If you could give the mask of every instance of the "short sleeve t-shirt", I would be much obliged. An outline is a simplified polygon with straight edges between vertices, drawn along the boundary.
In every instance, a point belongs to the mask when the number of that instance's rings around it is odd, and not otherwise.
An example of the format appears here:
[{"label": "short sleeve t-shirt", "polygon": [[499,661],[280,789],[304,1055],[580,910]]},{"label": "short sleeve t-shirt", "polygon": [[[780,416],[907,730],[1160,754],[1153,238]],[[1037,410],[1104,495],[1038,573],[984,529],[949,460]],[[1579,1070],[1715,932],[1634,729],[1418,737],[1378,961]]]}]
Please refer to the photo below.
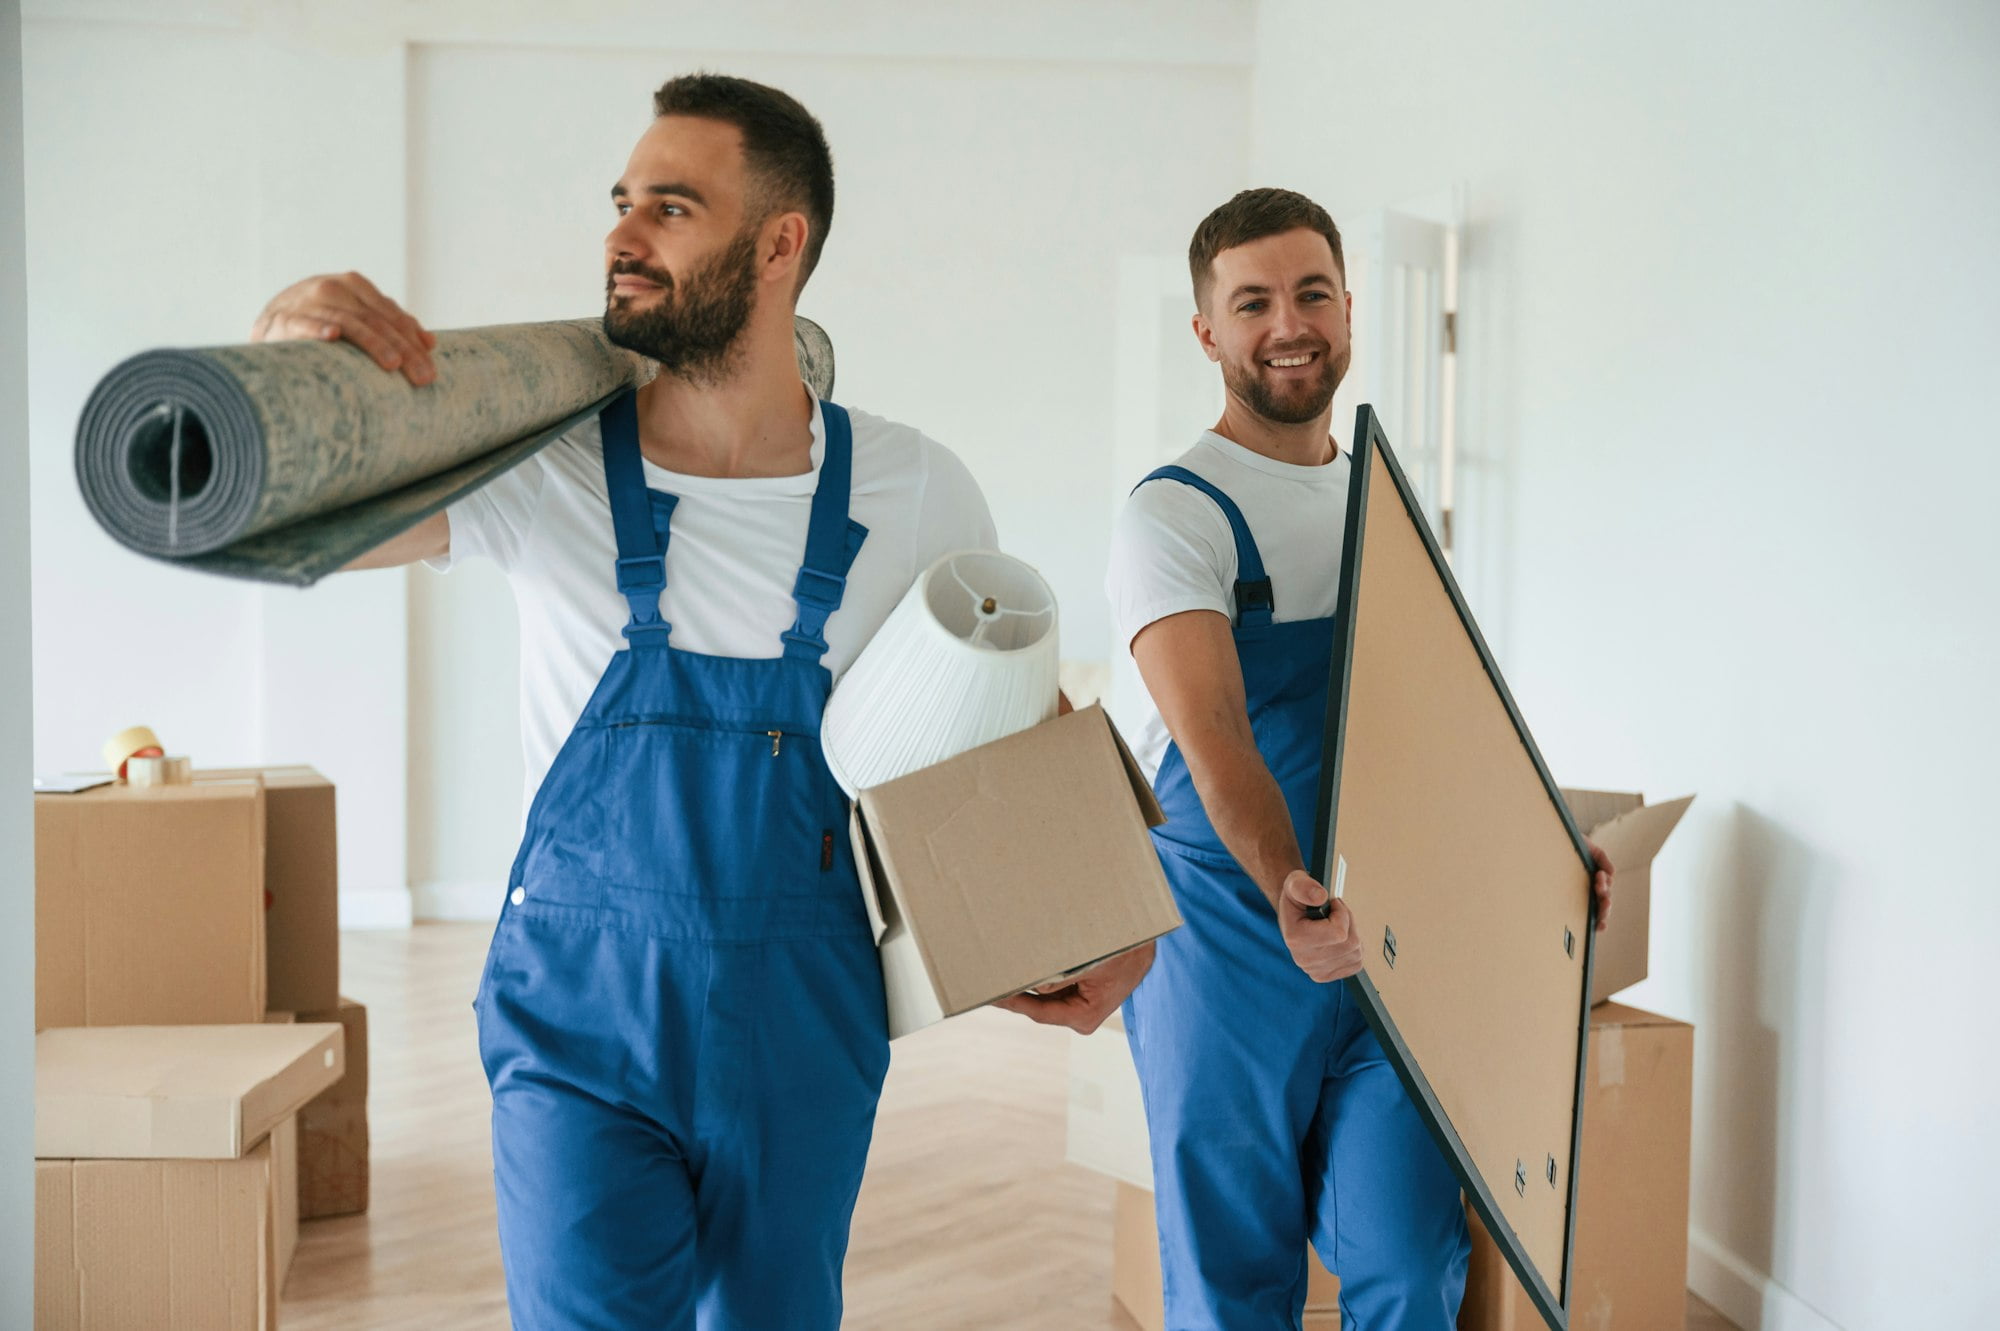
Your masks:
[{"label": "short sleeve t-shirt", "polygon": [[[1272,584],[1274,621],[1283,622],[1330,617],[1335,612],[1351,459],[1344,449],[1326,464],[1305,466],[1274,460],[1210,431],[1174,462],[1215,485],[1240,508]],[[1215,501],[1193,486],[1168,478],[1141,484],[1127,500],[1114,526],[1106,584],[1112,617],[1122,650],[1128,651],[1137,633],[1160,619],[1192,610],[1213,610],[1234,620],[1238,557],[1230,524]],[[1150,778],[1155,776],[1171,739],[1154,702],[1144,695],[1132,751]]]},{"label": "short sleeve t-shirt", "polygon": [[[630,610],[613,577],[616,552],[598,421],[591,419],[448,509],[450,550],[430,565],[442,571],[466,557],[490,557],[505,571],[517,601],[520,636],[520,692],[526,809],[623,638]],[[785,477],[721,478],[684,475],[644,462],[647,485],[680,498],[672,516],[661,608],[677,648],[711,655],[752,658],[782,656],[782,636],[797,616],[791,589],[802,560],[810,508],[824,454],[825,422],[814,400],[810,472]],[[842,606],[828,621],[826,667],[839,678],[922,571],[945,553],[997,547],[994,523],[981,489],[956,455],[912,428],[849,408],[854,444],[849,516],[869,529],[849,575]]]}]

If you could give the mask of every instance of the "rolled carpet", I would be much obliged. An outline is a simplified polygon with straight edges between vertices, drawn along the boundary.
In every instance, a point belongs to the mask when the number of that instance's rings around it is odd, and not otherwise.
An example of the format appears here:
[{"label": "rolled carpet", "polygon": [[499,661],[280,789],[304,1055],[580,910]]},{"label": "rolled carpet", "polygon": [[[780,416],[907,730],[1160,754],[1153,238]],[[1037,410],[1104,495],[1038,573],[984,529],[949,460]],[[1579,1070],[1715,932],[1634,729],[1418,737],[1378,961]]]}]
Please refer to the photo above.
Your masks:
[{"label": "rolled carpet", "polygon": [[[115,540],[142,554],[214,573],[307,586],[508,470],[596,412],[615,395],[652,378],[655,363],[609,343],[595,319],[446,331],[437,335],[435,381],[417,388],[349,344],[297,341],[140,353],[117,366],[93,389],[79,424],[75,460],[79,487],[92,514]],[[825,398],[833,385],[832,345],[818,325],[800,317],[794,334],[802,376]]]}]

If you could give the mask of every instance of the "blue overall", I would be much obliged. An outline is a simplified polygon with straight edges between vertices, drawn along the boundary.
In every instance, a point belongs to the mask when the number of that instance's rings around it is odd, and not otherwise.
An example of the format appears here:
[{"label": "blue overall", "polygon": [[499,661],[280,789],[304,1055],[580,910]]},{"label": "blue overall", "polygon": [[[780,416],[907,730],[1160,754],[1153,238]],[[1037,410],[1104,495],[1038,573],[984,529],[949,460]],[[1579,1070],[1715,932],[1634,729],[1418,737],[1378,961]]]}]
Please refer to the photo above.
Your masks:
[{"label": "blue overall", "polygon": [[[1448,1331],[1462,1299],[1469,1247],[1456,1178],[1415,1111],[1345,984],[1317,984],[1293,963],[1267,898],[1225,847],[1203,808],[1177,744],[1164,757],[1154,788],[1170,820],[1153,835],[1185,925],[1158,940],[1155,965],[1123,1009],[1129,1042],[1140,1074],[1151,1140],[1167,1324],[1170,1331],[1269,1331],[1300,1326],[1306,1293],[1308,1241],[1339,1279],[1343,1331]],[[1168,466],[1145,478],[1186,483],[1210,496],[1230,522],[1238,557],[1235,636],[1254,741],[1286,800],[1300,846],[1311,845],[1335,619],[1274,622],[1271,589],[1258,548],[1237,506],[1221,490],[1189,470]]]},{"label": "blue overall", "polygon": [[847,806],[822,757],[818,734],[830,685],[824,631],[867,530],[848,518],[852,440],[846,413],[826,402],[824,455],[796,590],[797,620],[773,659],[722,658],[675,649],[659,606],[674,497],[645,488],[633,398],[628,393],[601,414],[619,588],[629,602],[628,648],[616,652],[534,799],[476,1002],[481,1054],[493,1095],[492,1138],[500,1236],[514,1326],[532,1331],[833,1329],[841,1319],[841,1266],[889,1052],[881,977],[845,831]]}]

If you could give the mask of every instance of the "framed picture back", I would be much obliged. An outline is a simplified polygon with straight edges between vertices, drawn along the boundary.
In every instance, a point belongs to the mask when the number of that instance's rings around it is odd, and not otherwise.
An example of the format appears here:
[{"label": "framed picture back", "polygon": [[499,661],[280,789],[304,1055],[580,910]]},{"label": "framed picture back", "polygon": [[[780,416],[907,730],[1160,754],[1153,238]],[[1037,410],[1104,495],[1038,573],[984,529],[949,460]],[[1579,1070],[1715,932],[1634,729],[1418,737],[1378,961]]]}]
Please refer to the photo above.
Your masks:
[{"label": "framed picture back", "polygon": [[1351,909],[1367,950],[1367,968],[1347,983],[1480,1216],[1552,1329],[1566,1331],[1595,916],[1588,849],[1546,768],[1371,407],[1362,406],[1356,421],[1313,867]]}]

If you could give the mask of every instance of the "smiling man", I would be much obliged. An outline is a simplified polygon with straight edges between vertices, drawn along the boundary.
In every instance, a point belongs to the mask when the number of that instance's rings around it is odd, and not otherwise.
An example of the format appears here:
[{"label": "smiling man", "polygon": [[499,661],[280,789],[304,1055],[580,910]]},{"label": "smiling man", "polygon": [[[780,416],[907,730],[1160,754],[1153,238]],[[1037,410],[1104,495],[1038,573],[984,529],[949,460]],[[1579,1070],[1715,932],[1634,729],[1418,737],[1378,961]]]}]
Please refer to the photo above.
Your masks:
[{"label": "smiling man", "polygon": [[[507,573],[519,607],[522,714],[529,814],[476,1002],[481,1056],[492,1087],[495,1184],[511,1314],[518,1328],[820,1330],[840,1323],[842,1262],[888,1053],[881,975],[846,836],[847,802],[825,766],[817,738],[827,693],[920,573],[944,552],[995,545],[987,502],[960,461],[916,430],[819,400],[800,380],[793,344],[795,302],[820,255],[834,209],[832,160],[818,121],[786,93],[740,79],[698,74],[668,81],[612,195],[615,216],[605,247],[607,336],[660,363],[661,375],[509,473],[356,563],[360,567],[490,557]],[[429,333],[358,275],[307,279],[272,300],[252,336],[347,338],[419,386],[435,378]],[[1145,947],[1025,1009],[1037,1020],[1094,1029],[1151,962]]]},{"label": "smiling man", "polygon": [[[1152,1148],[1167,1324],[1174,1331],[1278,1331],[1301,1324],[1308,1241],[1340,1279],[1341,1324],[1350,1331],[1448,1331],[1462,1299],[1468,1248],[1458,1184],[1340,980],[1363,969],[1359,933],[1350,911],[1306,871],[1301,854],[1315,812],[1350,461],[1330,437],[1331,399],[1350,362],[1351,310],[1339,232],[1324,209],[1292,191],[1260,188],[1239,194],[1199,224],[1189,250],[1198,340],[1225,380],[1224,414],[1175,464],[1150,474],[1129,499],[1116,527],[1106,589],[1153,706],[1135,746],[1170,820],[1153,834],[1185,924],[1159,941],[1156,964],[1125,1005],[1127,1034],[1142,1082]],[[1601,858],[1596,890],[1608,907],[1609,867]]]}]

